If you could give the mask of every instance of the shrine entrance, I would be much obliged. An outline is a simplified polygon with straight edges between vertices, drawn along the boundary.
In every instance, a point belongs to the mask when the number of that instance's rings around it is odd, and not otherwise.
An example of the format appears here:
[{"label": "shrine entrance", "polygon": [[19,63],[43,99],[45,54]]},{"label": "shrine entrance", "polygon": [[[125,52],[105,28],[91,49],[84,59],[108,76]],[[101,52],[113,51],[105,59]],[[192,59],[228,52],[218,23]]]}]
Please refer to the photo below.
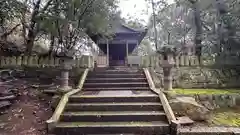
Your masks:
[{"label": "shrine entrance", "polygon": [[139,44],[143,39],[146,34],[146,30],[136,30],[128,27],[124,25],[121,24],[117,27],[116,27],[114,31],[115,31],[111,38],[103,38],[100,36],[99,35],[97,36],[92,37],[92,38],[97,44],[99,48],[101,53],[100,54],[98,57],[97,66],[102,66],[106,67],[111,66],[124,66],[128,65],[128,56],[131,55],[135,48],[138,47]]}]

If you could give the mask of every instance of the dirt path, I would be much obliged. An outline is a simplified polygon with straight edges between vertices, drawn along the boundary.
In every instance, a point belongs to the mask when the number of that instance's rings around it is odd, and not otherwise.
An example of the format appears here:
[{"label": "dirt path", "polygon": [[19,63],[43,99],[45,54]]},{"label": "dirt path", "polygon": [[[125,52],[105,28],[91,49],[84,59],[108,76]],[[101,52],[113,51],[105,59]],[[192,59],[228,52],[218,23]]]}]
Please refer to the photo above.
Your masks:
[{"label": "dirt path", "polygon": [[46,126],[45,121],[51,117],[52,113],[52,112],[51,108],[49,104],[51,97],[41,94],[38,90],[31,88],[29,82],[22,80],[17,80],[12,82],[11,82],[9,86],[12,87],[17,88],[19,92],[19,96],[17,100],[13,102],[12,106],[8,109],[3,112],[2,111],[3,115],[0,115],[0,134],[3,135],[47,135],[46,131]]}]

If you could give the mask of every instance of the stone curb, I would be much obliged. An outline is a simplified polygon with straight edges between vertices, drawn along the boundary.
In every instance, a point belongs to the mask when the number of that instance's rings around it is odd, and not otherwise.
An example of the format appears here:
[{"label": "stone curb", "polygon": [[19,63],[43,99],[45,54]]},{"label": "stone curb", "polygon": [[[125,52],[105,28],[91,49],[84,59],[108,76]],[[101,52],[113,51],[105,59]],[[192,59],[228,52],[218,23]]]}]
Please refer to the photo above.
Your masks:
[{"label": "stone curb", "polygon": [[188,128],[190,127],[183,128],[183,127],[179,129],[178,130],[178,134],[176,135],[240,135],[240,128],[234,128],[218,127],[196,127]]}]

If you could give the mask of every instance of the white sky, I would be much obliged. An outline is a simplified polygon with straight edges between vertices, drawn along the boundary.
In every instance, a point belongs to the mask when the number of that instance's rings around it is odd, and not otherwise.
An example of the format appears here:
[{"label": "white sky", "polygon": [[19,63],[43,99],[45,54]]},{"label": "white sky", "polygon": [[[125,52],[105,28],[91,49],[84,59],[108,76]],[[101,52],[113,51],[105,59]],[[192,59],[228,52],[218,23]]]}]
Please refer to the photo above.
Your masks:
[{"label": "white sky", "polygon": [[[151,7],[148,7],[147,2],[144,0],[119,0],[120,2],[120,9],[122,12],[122,17],[125,17],[130,16],[134,18],[138,18],[143,20],[147,23],[149,17],[152,13]],[[168,3],[172,3],[175,0],[167,0],[170,2]]]}]

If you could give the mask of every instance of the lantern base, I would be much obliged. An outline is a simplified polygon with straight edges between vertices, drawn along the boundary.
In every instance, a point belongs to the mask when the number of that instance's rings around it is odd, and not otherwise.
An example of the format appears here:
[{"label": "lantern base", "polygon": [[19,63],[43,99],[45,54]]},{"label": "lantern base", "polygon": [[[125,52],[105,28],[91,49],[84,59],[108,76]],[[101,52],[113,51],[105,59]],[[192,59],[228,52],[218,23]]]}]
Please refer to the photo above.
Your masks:
[{"label": "lantern base", "polygon": [[72,89],[72,87],[68,86],[64,86],[66,87],[60,87],[58,91],[59,91],[60,94],[65,94],[71,91]]}]

